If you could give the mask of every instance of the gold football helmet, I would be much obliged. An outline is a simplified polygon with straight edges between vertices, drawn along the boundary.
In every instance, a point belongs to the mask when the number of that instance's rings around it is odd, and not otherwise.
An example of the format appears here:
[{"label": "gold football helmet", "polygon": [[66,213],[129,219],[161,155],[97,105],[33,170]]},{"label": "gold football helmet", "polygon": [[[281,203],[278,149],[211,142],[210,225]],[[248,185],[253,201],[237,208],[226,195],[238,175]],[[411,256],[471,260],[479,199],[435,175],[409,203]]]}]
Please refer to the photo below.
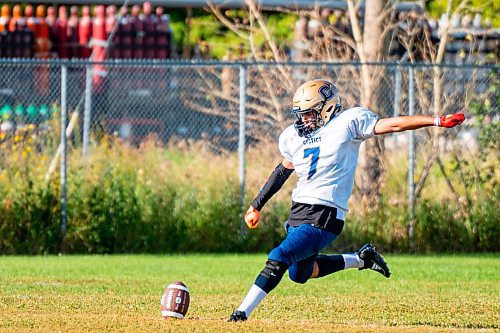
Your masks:
[{"label": "gold football helmet", "polygon": [[[298,88],[293,98],[293,108],[291,112],[298,118],[295,123],[295,127],[301,137],[309,137],[317,130],[328,123],[332,117],[342,111],[342,107],[340,97],[337,89],[335,85],[328,81],[323,79],[315,79],[304,83]],[[312,114],[312,120],[309,119]]]}]

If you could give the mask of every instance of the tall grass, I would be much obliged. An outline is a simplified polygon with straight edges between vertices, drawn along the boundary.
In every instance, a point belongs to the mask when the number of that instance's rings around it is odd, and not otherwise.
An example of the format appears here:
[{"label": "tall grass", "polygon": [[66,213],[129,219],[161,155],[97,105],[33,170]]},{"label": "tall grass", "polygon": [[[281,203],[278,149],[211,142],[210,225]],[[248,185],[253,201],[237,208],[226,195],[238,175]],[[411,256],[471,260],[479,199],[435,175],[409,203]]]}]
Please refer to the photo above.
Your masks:
[{"label": "tall grass", "polygon": [[[71,149],[69,158],[67,199],[68,215],[68,231],[62,240],[60,230],[59,174],[54,174],[48,183],[43,180],[52,154],[37,150],[34,144],[26,143],[21,147],[12,147],[2,160],[3,167],[0,173],[0,253],[88,253],[241,252],[267,251],[279,243],[284,235],[282,224],[287,217],[294,181],[288,181],[284,188],[269,202],[262,213],[261,227],[253,231],[242,227],[242,213],[280,158],[275,146],[249,149],[247,156],[247,194],[242,207],[238,171],[238,156],[234,153],[221,154],[212,152],[207,144],[193,143],[186,147],[177,145],[163,146],[151,140],[138,147],[130,146],[112,138],[105,137],[90,150],[88,159],[83,160],[79,149]],[[475,203],[467,220],[455,210],[456,203],[443,200],[422,200],[417,207],[416,249],[423,252],[462,251],[500,251],[496,198],[487,196]],[[368,240],[384,249],[401,252],[408,251],[407,210],[404,198],[404,172],[399,168],[389,169],[380,207],[372,212],[363,212],[357,207],[355,197],[351,202],[352,208],[344,232],[334,246],[352,250]],[[439,181],[432,180],[431,188],[442,186]]]}]

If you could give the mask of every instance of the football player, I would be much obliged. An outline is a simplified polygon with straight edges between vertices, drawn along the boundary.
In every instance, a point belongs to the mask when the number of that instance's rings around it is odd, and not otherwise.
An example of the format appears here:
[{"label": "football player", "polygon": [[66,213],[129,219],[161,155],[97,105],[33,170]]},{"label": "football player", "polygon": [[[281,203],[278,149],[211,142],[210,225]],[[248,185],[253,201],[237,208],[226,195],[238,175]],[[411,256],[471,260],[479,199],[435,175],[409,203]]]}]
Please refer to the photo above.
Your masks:
[{"label": "football player", "polygon": [[399,132],[430,126],[453,127],[464,122],[464,115],[460,113],[440,117],[426,116],[404,116],[381,119],[364,107],[356,107],[343,111],[339,94],[336,86],[327,80],[317,79],[305,83],[300,86],[293,97],[293,108],[291,112],[297,118],[294,124],[285,129],[279,137],[279,147],[283,160],[274,170],[246,212],[245,220],[249,228],[257,228],[260,212],[268,200],[278,191],[295,170],[299,179],[292,195],[292,205],[286,225],[287,235],[280,245],[271,251],[264,268],[257,277],[240,306],[231,314],[229,321],[245,321],[254,309],[279,283],[287,270],[292,281],[303,284],[309,279],[322,277],[347,268],[370,269],[389,279],[391,273],[385,261],[371,244],[366,244],[354,253],[334,255],[320,254],[320,251],[341,235],[347,210],[347,203],[353,188],[355,170],[360,146],[363,141],[377,135]]}]

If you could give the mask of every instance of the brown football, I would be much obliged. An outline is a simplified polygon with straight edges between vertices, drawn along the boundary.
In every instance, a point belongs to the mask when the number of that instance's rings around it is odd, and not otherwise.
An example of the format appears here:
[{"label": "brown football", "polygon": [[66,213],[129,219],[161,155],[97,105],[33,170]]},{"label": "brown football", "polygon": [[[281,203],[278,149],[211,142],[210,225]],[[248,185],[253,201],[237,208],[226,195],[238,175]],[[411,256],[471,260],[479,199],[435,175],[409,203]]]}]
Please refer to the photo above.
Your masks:
[{"label": "brown football", "polygon": [[161,299],[161,314],[164,319],[173,318],[183,319],[188,310],[190,302],[190,298],[189,291],[187,287],[184,283],[180,282],[176,282],[170,284],[167,286]]}]

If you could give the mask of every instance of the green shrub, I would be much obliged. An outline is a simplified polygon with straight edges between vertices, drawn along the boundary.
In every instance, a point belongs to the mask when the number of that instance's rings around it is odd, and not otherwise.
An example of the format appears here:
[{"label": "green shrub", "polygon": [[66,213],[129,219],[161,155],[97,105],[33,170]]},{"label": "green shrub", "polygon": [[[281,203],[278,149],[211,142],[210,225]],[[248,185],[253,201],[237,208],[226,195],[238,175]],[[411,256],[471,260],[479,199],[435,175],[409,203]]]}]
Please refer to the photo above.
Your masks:
[{"label": "green shrub", "polygon": [[375,244],[380,250],[395,252],[405,252],[409,249],[407,225],[407,212],[405,206],[397,206],[388,204],[382,201],[378,210],[363,214],[360,212],[351,211],[347,216],[342,234],[333,245],[335,250],[346,250],[355,251],[363,244],[369,242]]},{"label": "green shrub", "polygon": [[[248,159],[256,166],[248,169],[247,199],[241,208],[237,155],[215,155],[195,145],[189,149],[167,148],[150,143],[138,148],[128,147],[117,142],[104,142],[91,149],[88,160],[82,161],[80,151],[73,149],[69,158],[67,198],[68,228],[63,240],[60,233],[61,213],[59,175],[55,173],[48,183],[44,179],[49,157],[42,154],[29,153],[25,148],[13,151],[0,173],[0,254],[77,253],[256,252],[266,252],[278,245],[285,236],[283,222],[287,219],[290,205],[290,193],[295,181],[289,180],[281,192],[268,203],[262,212],[259,228],[250,230],[242,224],[244,212],[269,172],[269,156],[257,152]],[[469,213],[465,214],[452,203],[445,200],[419,200],[415,212],[415,248],[420,252],[499,251],[498,194],[493,195],[475,196]],[[369,212],[354,209],[349,213],[343,233],[329,250],[342,251],[354,250],[366,242],[371,242],[384,251],[401,252],[409,251],[407,206],[400,200],[383,193],[379,209]],[[490,193],[491,186],[481,191]],[[398,187],[393,184],[389,193]]]},{"label": "green shrub", "polygon": [[494,198],[490,198],[486,200],[478,202],[475,205],[470,218],[473,232],[474,234],[474,251],[489,251],[498,252],[500,249],[500,242],[499,238],[500,232],[500,222],[498,213],[499,209],[498,205],[499,201],[498,194]]},{"label": "green shrub", "polygon": [[416,209],[415,240],[417,252],[461,252],[473,250],[471,234],[467,226],[468,224],[464,218],[456,215],[456,210],[446,203],[438,203],[427,201],[423,201]]},{"label": "green shrub", "polygon": [[3,165],[0,177],[0,253],[25,253],[29,254],[46,253],[57,253],[60,243],[60,209],[59,190],[50,183],[42,182],[39,172],[43,163],[43,159],[36,159],[32,153],[33,149],[32,143],[19,141],[16,136],[9,147],[10,156]]},{"label": "green shrub", "polygon": [[[122,170],[118,168],[106,170],[97,183],[87,183],[82,193],[84,197],[79,200],[69,200],[68,205],[71,211],[69,236],[73,233],[77,234],[79,241],[74,238],[77,247],[84,248],[93,253],[112,253],[135,252],[141,249],[141,211],[135,191],[135,175],[132,171]],[[77,203],[78,207],[71,207],[73,202]]]},{"label": "green shrub", "polygon": [[0,213],[1,217],[0,232],[0,253],[25,253],[29,254],[44,253],[56,253],[60,242],[60,204],[57,191],[55,192],[49,187],[45,188],[37,187],[31,180],[18,182],[16,188],[11,190],[8,195],[4,198]]}]

